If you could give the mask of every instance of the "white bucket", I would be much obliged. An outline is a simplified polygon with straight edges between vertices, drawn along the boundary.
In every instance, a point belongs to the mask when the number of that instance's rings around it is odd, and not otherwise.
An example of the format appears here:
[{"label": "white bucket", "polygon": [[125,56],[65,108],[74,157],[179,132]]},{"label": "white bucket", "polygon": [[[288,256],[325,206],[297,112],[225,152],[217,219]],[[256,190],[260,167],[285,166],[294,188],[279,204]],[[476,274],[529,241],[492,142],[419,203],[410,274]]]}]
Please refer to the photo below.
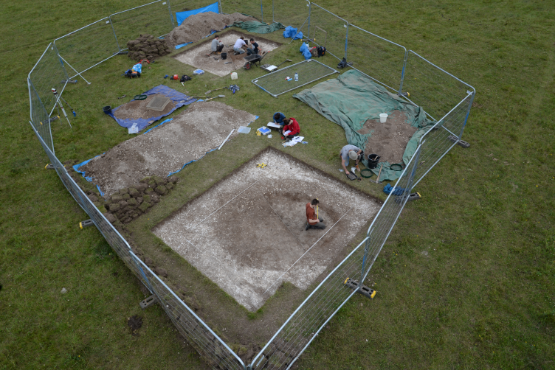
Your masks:
[{"label": "white bucket", "polygon": [[389,115],[385,113],[381,113],[379,116],[380,118],[380,122],[382,123],[386,123],[386,121],[388,116]]},{"label": "white bucket", "polygon": [[237,72],[233,72],[231,75],[231,79],[233,80],[237,80],[238,79],[238,75]]}]

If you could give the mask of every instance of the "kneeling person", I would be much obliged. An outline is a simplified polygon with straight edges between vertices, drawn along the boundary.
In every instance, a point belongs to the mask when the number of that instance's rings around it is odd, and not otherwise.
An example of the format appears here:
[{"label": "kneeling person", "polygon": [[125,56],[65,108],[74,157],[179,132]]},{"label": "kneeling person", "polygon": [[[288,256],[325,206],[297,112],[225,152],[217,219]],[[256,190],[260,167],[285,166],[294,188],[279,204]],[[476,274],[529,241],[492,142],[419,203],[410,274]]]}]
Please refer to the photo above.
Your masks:
[{"label": "kneeling person", "polygon": [[282,139],[290,139],[296,136],[300,133],[300,127],[296,119],[292,118],[287,119],[287,118],[283,120],[283,124],[284,124],[282,131]]},{"label": "kneeling person", "polygon": [[323,223],[324,220],[316,216],[315,209],[319,203],[318,199],[313,199],[311,202],[306,204],[306,210],[307,224],[305,230],[307,230],[311,228],[318,229],[323,229],[327,226]]},{"label": "kneeling person", "polygon": [[340,152],[341,163],[346,175],[349,175],[349,171],[348,168],[350,160],[354,160],[356,169],[360,171],[359,163],[362,159],[364,155],[363,151],[359,148],[350,144],[343,147]]}]

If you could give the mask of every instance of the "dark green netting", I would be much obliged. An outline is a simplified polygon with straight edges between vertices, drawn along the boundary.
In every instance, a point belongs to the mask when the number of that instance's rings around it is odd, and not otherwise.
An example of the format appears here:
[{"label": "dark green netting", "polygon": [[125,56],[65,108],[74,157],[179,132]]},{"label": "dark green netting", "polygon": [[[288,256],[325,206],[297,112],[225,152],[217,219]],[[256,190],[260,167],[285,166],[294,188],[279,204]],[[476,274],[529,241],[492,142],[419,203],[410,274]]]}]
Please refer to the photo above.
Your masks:
[{"label": "dark green netting", "polygon": [[[407,119],[406,123],[418,129],[408,142],[403,157],[403,161],[406,165],[416,150],[419,140],[431,127],[435,123],[427,118],[423,109],[413,105],[398,96],[387,91],[385,87],[378,84],[363,74],[355,70],[351,70],[344,73],[337,78],[323,82],[310,89],[306,89],[292,96],[307,104],[328,119],[344,128],[348,143],[364,149],[367,141],[371,134],[358,133],[368,119],[379,119],[379,113],[387,113],[391,115],[393,111],[398,110],[403,111],[406,115]],[[390,169],[390,162],[381,162],[373,171],[377,175],[381,166],[383,168],[379,179],[386,180],[395,180],[400,176],[402,171],[397,171]],[[367,158],[362,162],[367,166]]]},{"label": "dark green netting", "polygon": [[285,27],[284,25],[278,22],[273,23],[269,25],[265,23],[257,21],[247,21],[243,22],[234,22],[232,26],[241,28],[247,31],[254,33],[258,33],[262,34],[271,33],[280,29],[284,29]]}]

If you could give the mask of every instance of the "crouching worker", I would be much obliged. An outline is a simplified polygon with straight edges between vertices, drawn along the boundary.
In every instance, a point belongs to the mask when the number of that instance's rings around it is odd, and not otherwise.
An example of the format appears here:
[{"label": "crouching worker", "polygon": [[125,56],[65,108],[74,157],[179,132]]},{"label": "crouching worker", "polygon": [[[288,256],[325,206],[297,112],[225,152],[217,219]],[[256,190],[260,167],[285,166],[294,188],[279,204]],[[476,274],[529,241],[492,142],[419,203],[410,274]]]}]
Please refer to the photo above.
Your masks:
[{"label": "crouching worker", "polygon": [[216,35],[211,43],[211,53],[214,54],[220,54],[224,47],[224,45],[220,40],[218,35]]},{"label": "crouching worker", "polygon": [[343,147],[340,152],[341,163],[346,175],[349,175],[349,171],[348,168],[350,160],[354,160],[355,164],[356,170],[360,171],[359,164],[363,157],[363,151],[359,148],[350,144]]},{"label": "crouching worker", "polygon": [[313,199],[311,202],[306,204],[306,211],[307,223],[305,229],[306,230],[307,230],[311,228],[316,229],[323,229],[327,226],[323,223],[324,219],[318,218],[316,214],[315,209],[319,203],[318,199]]},{"label": "crouching worker", "polygon": [[300,127],[298,123],[295,119],[291,117],[291,118],[287,119],[286,117],[283,121],[284,125],[282,131],[282,139],[287,140],[289,140],[296,136],[300,133]]}]

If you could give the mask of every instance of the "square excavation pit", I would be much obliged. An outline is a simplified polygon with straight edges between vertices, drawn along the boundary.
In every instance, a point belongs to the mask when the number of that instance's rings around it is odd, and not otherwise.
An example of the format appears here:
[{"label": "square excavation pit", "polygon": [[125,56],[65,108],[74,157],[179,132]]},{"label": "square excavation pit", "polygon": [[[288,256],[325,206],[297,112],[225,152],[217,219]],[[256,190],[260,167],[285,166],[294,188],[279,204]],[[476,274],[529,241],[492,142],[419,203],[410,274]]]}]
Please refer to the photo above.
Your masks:
[{"label": "square excavation pit", "polygon": [[135,185],[144,177],[153,176],[165,177],[172,173],[180,170],[186,164],[199,159],[204,156],[207,152],[216,148],[233,132],[227,140],[232,140],[237,134],[237,129],[241,126],[247,126],[257,117],[245,111],[235,109],[221,102],[212,101],[208,102],[195,102],[171,121],[155,128],[150,132],[144,133],[123,142],[101,155],[94,158],[79,169],[92,178],[94,183],[108,196],[123,188]]},{"label": "square excavation pit", "polygon": [[[255,311],[264,305],[265,301],[274,294],[283,282],[289,282],[303,291],[318,280],[344,256],[346,248],[355,236],[378,212],[380,205],[375,199],[277,150],[268,149],[182,208],[153,229],[154,234],[248,310]],[[325,230],[306,229],[306,204],[314,198],[320,199],[319,215],[327,225]],[[266,164],[264,168],[257,167],[258,162]]]},{"label": "square excavation pit", "polygon": [[275,49],[282,44],[267,39],[238,32],[233,31],[220,34],[220,40],[225,46],[222,52],[227,52],[227,59],[222,60],[220,55],[211,54],[207,56],[211,51],[211,43],[214,37],[213,35],[203,42],[175,56],[176,60],[211,73],[221,77],[225,76],[234,71],[243,67],[246,62],[244,58],[247,54],[234,55],[233,46],[236,40],[242,36],[247,40],[253,37],[259,45],[262,51],[268,52]]}]

